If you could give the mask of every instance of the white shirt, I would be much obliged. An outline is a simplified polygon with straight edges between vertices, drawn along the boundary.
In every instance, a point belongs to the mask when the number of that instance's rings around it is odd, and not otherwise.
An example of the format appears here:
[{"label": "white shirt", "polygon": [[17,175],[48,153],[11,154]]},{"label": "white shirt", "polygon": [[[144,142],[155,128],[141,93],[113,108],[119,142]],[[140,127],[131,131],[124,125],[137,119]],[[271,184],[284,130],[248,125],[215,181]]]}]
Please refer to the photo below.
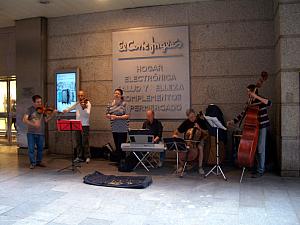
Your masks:
[{"label": "white shirt", "polygon": [[88,100],[87,107],[88,108],[83,109],[79,102],[75,104],[68,109],[68,111],[70,111],[74,109],[76,109],[76,120],[80,120],[82,124],[82,126],[90,126],[89,121],[91,109],[91,104]]}]

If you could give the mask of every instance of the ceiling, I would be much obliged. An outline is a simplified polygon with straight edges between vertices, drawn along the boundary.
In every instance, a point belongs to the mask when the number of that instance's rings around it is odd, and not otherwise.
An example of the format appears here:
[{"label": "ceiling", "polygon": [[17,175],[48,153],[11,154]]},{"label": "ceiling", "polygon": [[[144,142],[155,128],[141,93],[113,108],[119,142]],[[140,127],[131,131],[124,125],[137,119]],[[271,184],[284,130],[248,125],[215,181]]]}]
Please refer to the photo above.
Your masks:
[{"label": "ceiling", "polygon": [[[147,6],[162,5],[182,3],[200,1],[204,0],[0,0],[0,27],[6,27],[15,25],[14,21],[27,18],[38,17],[55,17],[88,13],[121,9],[128,8],[143,7]],[[45,1],[50,3],[46,4],[42,4],[39,2],[45,2]]]}]

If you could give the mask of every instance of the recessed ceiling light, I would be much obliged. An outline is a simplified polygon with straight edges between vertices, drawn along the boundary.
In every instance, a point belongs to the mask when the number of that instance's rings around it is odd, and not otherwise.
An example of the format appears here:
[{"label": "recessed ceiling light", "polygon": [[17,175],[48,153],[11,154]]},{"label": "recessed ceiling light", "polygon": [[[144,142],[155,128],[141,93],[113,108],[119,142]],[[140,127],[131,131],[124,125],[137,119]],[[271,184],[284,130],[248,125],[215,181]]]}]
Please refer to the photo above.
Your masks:
[{"label": "recessed ceiling light", "polygon": [[48,0],[39,0],[39,3],[42,4],[49,4],[51,2]]}]

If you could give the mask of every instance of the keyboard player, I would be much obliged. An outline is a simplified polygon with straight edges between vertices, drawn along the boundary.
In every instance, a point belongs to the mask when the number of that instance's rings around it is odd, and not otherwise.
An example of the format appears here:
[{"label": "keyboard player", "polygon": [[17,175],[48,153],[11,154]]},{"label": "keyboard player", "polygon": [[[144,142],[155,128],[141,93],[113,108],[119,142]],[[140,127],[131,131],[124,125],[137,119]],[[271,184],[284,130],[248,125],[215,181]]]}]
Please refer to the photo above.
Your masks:
[{"label": "keyboard player", "polygon": [[[154,136],[153,143],[157,143],[156,144],[160,142],[162,138],[163,127],[161,122],[157,119],[155,119],[155,112],[152,110],[147,110],[146,115],[146,122],[145,120],[142,126],[142,129],[146,129],[150,130],[150,134],[151,134]],[[162,167],[164,159],[165,159],[165,151],[164,151],[160,153],[160,155],[158,165],[158,167]]]}]

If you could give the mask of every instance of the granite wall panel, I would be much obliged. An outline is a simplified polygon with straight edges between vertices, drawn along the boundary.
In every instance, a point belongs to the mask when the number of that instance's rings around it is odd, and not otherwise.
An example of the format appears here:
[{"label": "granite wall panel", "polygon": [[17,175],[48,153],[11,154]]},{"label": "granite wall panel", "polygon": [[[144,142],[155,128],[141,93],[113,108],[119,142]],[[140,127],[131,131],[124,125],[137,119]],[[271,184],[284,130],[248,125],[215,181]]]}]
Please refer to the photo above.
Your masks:
[{"label": "granite wall panel", "polygon": [[266,20],[268,21],[258,21],[234,23],[220,23],[214,24],[192,25],[190,31],[191,49],[195,49],[236,48],[243,48],[268,47],[272,47],[274,44],[274,26],[273,21]]},{"label": "granite wall panel", "polygon": [[8,76],[15,75],[16,73],[16,39],[15,35],[16,35],[14,27],[10,27],[8,28],[1,28],[0,31],[0,76]]},{"label": "granite wall panel", "polygon": [[83,58],[87,57],[96,56],[107,55],[112,53],[112,47],[111,32],[104,32],[102,33],[85,33],[81,34],[55,37],[50,37],[48,41],[48,60],[70,58]]},{"label": "granite wall panel", "polygon": [[238,50],[224,49],[217,51],[207,51],[191,52],[191,76],[214,76],[237,77],[244,76],[255,75],[255,77],[259,77],[262,70],[268,71],[270,73],[274,73],[274,49],[256,49]]},{"label": "granite wall panel", "polygon": [[276,66],[278,69],[278,79],[276,79],[277,88],[280,85],[280,103],[278,111],[279,117],[278,121],[275,123],[281,125],[278,138],[280,153],[280,168],[282,176],[299,176],[300,164],[299,156],[300,142],[300,120],[300,106],[299,101],[300,93],[299,89],[300,55],[300,38],[299,17],[300,1],[293,1],[279,0],[274,3],[276,4],[275,17],[276,42]]},{"label": "granite wall panel", "polygon": [[300,4],[295,2],[294,4],[282,4],[280,7],[279,15],[280,19],[280,35],[293,35],[297,34],[300,35]]},{"label": "granite wall panel", "polygon": [[299,49],[300,43],[300,35],[299,38],[282,38],[278,41],[280,41],[281,55],[281,68],[286,69],[291,69],[300,68],[300,47]]},{"label": "granite wall panel", "polygon": [[248,0],[241,1],[206,1],[199,4],[197,3],[190,5],[189,10],[189,23],[210,23],[215,22],[234,21],[251,20],[272,19],[273,17],[272,9],[273,5],[272,1]]},{"label": "granite wall panel", "polygon": [[188,11],[189,5],[166,5],[168,6],[146,7],[148,8],[131,9],[112,11],[100,13],[96,13],[72,16],[62,17],[52,19],[49,25],[49,32],[50,36],[63,36],[67,34],[71,34],[97,32],[102,32],[108,30],[115,30],[126,29],[134,27],[163,26],[168,26],[188,23]]},{"label": "granite wall panel", "polygon": [[281,163],[281,174],[284,176],[298,176],[300,175],[299,172],[300,169],[299,164],[300,159],[299,144],[299,139],[288,139],[284,138],[282,141],[282,150],[283,148]]},{"label": "granite wall panel", "polygon": [[61,69],[66,69],[79,67],[80,69],[80,73],[81,81],[94,81],[92,80],[103,81],[112,80],[112,60],[111,55],[106,55],[108,56],[90,57],[89,57],[81,59],[76,59],[54,60],[50,60],[48,63],[48,83],[54,83],[55,79],[55,71]]},{"label": "granite wall panel", "polygon": [[300,100],[299,91],[299,72],[282,72],[281,75],[281,103],[285,103],[289,104],[289,103],[293,104],[294,103],[295,105],[299,104]]},{"label": "granite wall panel", "polygon": [[[243,109],[243,105],[246,100],[245,89],[248,83],[255,83],[263,69],[271,73],[270,78],[262,90],[262,94],[272,98],[273,94],[272,88],[275,81],[274,50],[273,4],[271,0],[244,0],[240,1],[205,1],[196,3],[123,10],[62,17],[49,19],[48,28],[49,41],[48,46],[48,89],[53,91],[54,75],[55,70],[64,68],[79,67],[81,71],[81,88],[86,90],[93,105],[91,117],[91,145],[100,146],[108,142],[112,142],[110,124],[104,117],[106,105],[112,99],[112,55],[111,36],[113,31],[118,31],[129,28],[144,27],[158,27],[188,25],[190,31],[191,93],[191,102],[196,111],[203,110],[211,103],[216,103],[223,111],[226,120],[231,118]],[[181,122],[177,120],[163,120],[165,135],[169,137]],[[142,121],[130,121],[130,127],[135,128],[141,127]],[[54,141],[55,131],[51,130],[50,141]],[[272,119],[274,113],[270,112]]]}]

